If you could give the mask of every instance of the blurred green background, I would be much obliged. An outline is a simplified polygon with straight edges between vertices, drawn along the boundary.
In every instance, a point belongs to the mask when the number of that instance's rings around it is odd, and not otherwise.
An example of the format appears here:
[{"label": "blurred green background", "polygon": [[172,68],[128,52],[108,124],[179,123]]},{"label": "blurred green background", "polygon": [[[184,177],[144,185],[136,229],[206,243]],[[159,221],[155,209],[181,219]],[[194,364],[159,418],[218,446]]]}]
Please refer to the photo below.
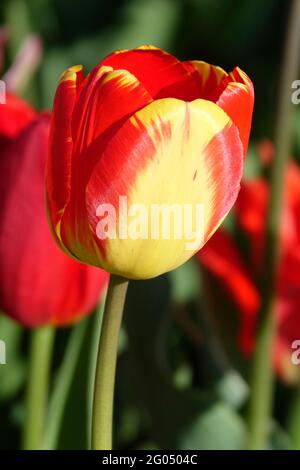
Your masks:
[{"label": "blurred green background", "polygon": [[[171,274],[143,283],[133,282],[130,287],[120,345],[116,393],[115,432],[115,448],[155,448],[238,449],[245,448],[246,432],[243,416],[248,390],[246,381],[248,365],[237,350],[235,334],[236,317],[229,304],[216,314],[226,318],[226,327],[233,333],[225,354],[209,314],[209,302],[201,297],[203,282],[200,270],[193,260]],[[6,53],[6,68],[10,65],[25,37],[32,31],[42,38],[44,50],[41,64],[22,94],[39,109],[50,108],[58,79],[63,70],[69,66],[79,63],[88,71],[104,56],[113,50],[133,47],[145,43],[150,43],[167,50],[182,59],[201,59],[221,66],[228,70],[238,65],[247,72],[254,82],[256,97],[252,136],[252,143],[264,137],[272,137],[272,131],[281,48],[286,16],[286,0],[109,0],[1,0],[0,23],[8,26],[10,39]],[[25,360],[29,335],[5,318],[0,317],[0,337],[6,340],[9,353],[7,366],[0,366],[0,448],[17,448],[23,415],[23,393],[26,374]],[[98,316],[92,316],[87,320],[85,335],[59,440],[59,448],[85,448],[88,437],[86,418],[89,412],[87,404],[88,386],[90,373],[89,364]],[[288,437],[284,430],[285,404],[289,391],[279,384],[279,396],[270,447],[285,448],[289,446]],[[70,331],[66,329],[57,333],[53,372],[59,369]],[[253,171],[256,160],[254,153],[246,171]]]},{"label": "blurred green background", "polygon": [[265,135],[270,132],[273,110],[273,104],[287,3],[283,0],[217,0],[112,0],[108,2],[101,0],[2,0],[0,8],[0,20],[10,28],[11,41],[8,51],[11,59],[28,32],[33,31],[40,35],[44,44],[44,54],[42,63],[35,78],[34,88],[30,94],[40,108],[51,106],[57,80],[64,69],[71,65],[79,63],[88,71],[106,55],[116,49],[131,48],[144,43],[150,43],[165,49],[182,59],[201,59],[221,66],[229,71],[237,64],[248,73],[254,81],[256,93],[256,106],[254,124],[254,135]]}]

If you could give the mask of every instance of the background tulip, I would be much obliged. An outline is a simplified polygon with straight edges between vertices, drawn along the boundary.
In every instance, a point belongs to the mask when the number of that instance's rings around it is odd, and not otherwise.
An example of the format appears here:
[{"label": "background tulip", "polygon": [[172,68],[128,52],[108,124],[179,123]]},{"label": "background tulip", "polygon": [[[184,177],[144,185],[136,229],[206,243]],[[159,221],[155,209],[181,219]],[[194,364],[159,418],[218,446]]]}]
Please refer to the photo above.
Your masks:
[{"label": "background tulip", "polygon": [[5,139],[9,139],[14,137],[28,124],[32,121],[36,114],[33,108],[28,104],[16,96],[10,93],[6,93],[6,101],[5,105],[0,105],[0,134],[1,144],[4,145]]},{"label": "background tulip", "polygon": [[[242,187],[235,206],[235,211],[239,227],[245,235],[250,249],[250,257],[246,261],[233,237],[224,230],[218,231],[207,244],[197,255],[201,262],[225,288],[235,303],[240,313],[240,329],[239,336],[241,348],[245,354],[250,355],[253,351],[255,340],[255,332],[259,310],[261,304],[258,286],[258,280],[263,267],[261,263],[265,242],[266,217],[269,189],[266,180],[262,178],[256,178],[242,183]],[[299,308],[300,302],[300,280],[299,276],[300,260],[299,250],[300,236],[299,224],[300,212],[300,170],[297,164],[291,162],[286,171],[284,205],[280,233],[280,266],[278,278],[275,305],[277,332],[273,347],[273,357],[274,365],[281,378],[290,383],[300,381],[298,368],[290,360],[292,343],[299,338],[300,328]],[[268,144],[268,156],[271,150]]]},{"label": "background tulip", "polygon": [[[0,305],[2,310],[24,325],[32,327],[48,324],[62,325],[69,323],[90,312],[95,305],[107,281],[108,275],[101,270],[80,264],[70,259],[59,250],[52,239],[46,218],[44,206],[44,175],[49,129],[50,114],[45,113],[32,118],[33,111],[17,98],[10,97],[7,106],[0,107],[0,132],[6,142],[0,153],[0,193],[1,199],[0,264]],[[32,121],[13,138],[9,140],[28,118],[30,114]]]},{"label": "background tulip", "polygon": [[[220,68],[199,61],[183,62],[153,46],[143,46],[134,50],[118,51],[107,57],[84,78],[81,66],[72,67],[63,74],[57,90],[53,110],[50,151],[46,177],[47,197],[50,220],[58,242],[65,251],[81,261],[104,268],[113,273],[129,278],[150,278],[177,267],[191,257],[213,234],[234,203],[238,193],[250,128],[253,104],[253,88],[250,79],[238,67],[228,74]],[[194,251],[187,250],[183,239],[152,239],[148,231],[148,239],[131,239],[118,236],[100,240],[97,234],[97,208],[102,204],[111,204],[117,209],[119,196],[128,196],[128,206],[137,203],[149,208],[153,204],[204,204],[204,237]]]}]

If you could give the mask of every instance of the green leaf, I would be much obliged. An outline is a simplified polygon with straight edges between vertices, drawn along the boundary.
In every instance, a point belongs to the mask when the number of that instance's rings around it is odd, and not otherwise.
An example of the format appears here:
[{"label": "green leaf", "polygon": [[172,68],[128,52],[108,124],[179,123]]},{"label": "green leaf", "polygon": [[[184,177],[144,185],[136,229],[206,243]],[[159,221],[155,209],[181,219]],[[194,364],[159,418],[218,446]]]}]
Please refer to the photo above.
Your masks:
[{"label": "green leaf", "polygon": [[174,302],[181,304],[185,304],[192,300],[196,299],[198,297],[201,284],[201,280],[198,268],[194,260],[190,260],[178,268],[170,272],[169,275],[171,283],[171,296]]},{"label": "green leaf", "polygon": [[250,143],[248,149],[244,167],[243,178],[247,180],[250,180],[261,175],[261,164],[260,159],[257,153],[256,146],[252,143]]},{"label": "green leaf", "polygon": [[277,422],[273,421],[270,435],[269,440],[269,449],[272,450],[288,450],[292,449],[292,444],[290,436],[288,434]]},{"label": "green leaf", "polygon": [[214,403],[209,407],[199,416],[195,420],[190,427],[186,429],[183,435],[181,443],[182,449],[213,450],[237,450],[246,448],[246,429],[243,420],[227,403],[219,401]]},{"label": "green leaf", "polygon": [[249,386],[243,378],[237,371],[233,369],[228,369],[225,373],[217,382],[215,389],[219,397],[221,398],[234,408],[237,409],[243,405],[247,399],[249,395]]},{"label": "green leaf", "polygon": [[65,408],[59,434],[57,449],[87,449],[87,445],[89,438],[88,426],[90,425],[90,417],[91,393],[92,381],[91,372],[94,373],[94,358],[91,358],[91,349],[94,353],[93,335],[98,336],[98,323],[100,323],[102,311],[100,306],[99,313],[90,316],[87,320],[87,330],[84,335],[83,343],[81,347],[73,378]]},{"label": "green leaf", "polygon": [[55,449],[57,442],[61,425],[64,415],[65,406],[69,397],[70,390],[74,379],[74,375],[87,327],[87,319],[85,318],[73,327],[70,333],[62,362],[56,374],[55,380],[52,392],[49,400],[49,404],[47,416],[47,423],[45,435],[43,441],[43,449]]}]

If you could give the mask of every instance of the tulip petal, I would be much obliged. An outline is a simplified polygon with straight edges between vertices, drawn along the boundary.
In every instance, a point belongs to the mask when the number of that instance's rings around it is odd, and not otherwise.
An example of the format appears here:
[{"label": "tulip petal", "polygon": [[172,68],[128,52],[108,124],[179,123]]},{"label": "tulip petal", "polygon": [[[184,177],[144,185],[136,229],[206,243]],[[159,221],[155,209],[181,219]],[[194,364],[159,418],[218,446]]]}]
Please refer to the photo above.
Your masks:
[{"label": "tulip petal", "polygon": [[254,179],[256,180],[242,182],[241,190],[235,206],[238,224],[242,229],[248,235],[250,244],[250,260],[253,271],[257,274],[259,274],[261,270],[261,262],[265,240],[265,224],[267,211],[268,197],[268,186],[266,181],[262,179]]},{"label": "tulip petal", "polygon": [[274,362],[280,376],[288,383],[299,383],[299,369],[291,361],[291,346],[295,340],[299,340],[300,322],[299,310],[300,306],[299,271],[300,269],[300,250],[299,243],[290,243],[283,248],[284,254],[281,261],[277,289],[276,311],[277,317],[277,336],[275,341],[274,354]]},{"label": "tulip petal", "polygon": [[162,50],[150,45],[145,45],[133,50],[124,50],[113,53],[103,60],[102,65],[110,66],[116,69],[126,69],[136,77],[144,86],[154,99],[165,98],[171,97],[187,101],[191,101],[199,97],[197,83],[192,75],[178,59]]},{"label": "tulip petal", "polygon": [[260,295],[234,242],[230,235],[220,228],[213,236],[203,248],[198,252],[197,256],[202,264],[225,288],[234,301],[241,315],[241,325],[239,337],[242,350],[248,355],[253,351],[256,317],[260,307]]},{"label": "tulip petal", "polygon": [[244,155],[246,155],[251,126],[252,115],[254,103],[254,90],[252,82],[246,74],[240,69],[237,67],[222,81],[227,86],[218,99],[217,104],[228,114],[239,130],[240,136],[244,149]]},{"label": "tulip petal", "polygon": [[[265,243],[266,229],[266,220],[269,196],[269,188],[266,180],[262,178],[258,178],[250,181],[246,181],[242,183],[240,193],[235,208],[238,222],[243,231],[248,234],[251,250],[251,259],[254,271],[258,274],[262,268],[261,263]],[[281,220],[280,241],[284,251],[290,246],[298,246],[300,238],[300,226],[298,214],[300,209],[300,171],[296,163],[290,162],[287,167],[285,176],[284,201]]]},{"label": "tulip petal", "polygon": [[[101,158],[107,144],[115,133],[132,114],[152,101],[151,96],[132,74],[124,70],[115,71],[104,67],[93,77],[89,77],[75,106],[72,121],[72,126],[74,130],[70,203],[66,208],[62,218],[62,222],[58,228],[61,241],[64,239],[66,243],[61,242],[66,246],[70,246],[69,237],[73,239],[76,233],[77,248],[72,251],[73,256],[77,257],[81,246],[93,246],[94,241],[90,239],[88,227],[83,231],[83,224],[87,217],[82,217],[86,210],[85,199],[85,189],[92,170],[97,162]],[[84,240],[80,237],[85,232]]]},{"label": "tulip petal", "polygon": [[290,245],[293,241],[300,246],[300,220],[299,216],[300,210],[300,166],[293,161],[291,159],[286,170],[285,193],[284,198],[286,201],[287,210],[291,213],[291,217],[293,218],[294,226],[294,237],[287,237]]},{"label": "tulip petal", "polygon": [[227,72],[222,69],[221,67],[212,65],[203,61],[193,61],[188,61],[182,62],[187,71],[192,75],[194,79],[197,83],[198,89],[198,97],[212,101],[217,102],[220,95],[225,89],[225,85],[223,83],[223,79],[228,76]]},{"label": "tulip petal", "polygon": [[[151,102],[152,98],[140,82],[131,74],[125,70],[118,70],[114,71],[111,67],[101,67],[94,76],[88,77],[76,104],[72,118],[73,150],[74,158],[73,167],[78,166],[80,173],[80,180],[82,180],[82,171],[87,171],[94,166],[95,162],[101,157],[102,149],[113,134],[123,123],[129,117],[137,111]],[[86,161],[86,152],[91,143],[96,148],[95,152],[89,151],[88,161]]]},{"label": "tulip petal", "polygon": [[71,171],[71,164],[73,143],[71,129],[71,119],[77,95],[79,91],[82,80],[82,66],[74,66],[64,72],[58,86],[54,102],[50,135],[50,153],[55,158],[49,158],[47,164],[47,170],[46,189],[48,209],[53,226],[55,227],[59,224],[61,217],[69,198],[70,193]]},{"label": "tulip petal", "polygon": [[[116,272],[115,266],[120,267],[117,273],[132,278],[148,278],[172,269],[190,258],[214,232],[232,206],[238,194],[242,169],[242,148],[236,127],[232,123],[227,115],[214,103],[201,99],[188,103],[174,99],[162,99],[154,102],[139,111],[124,124],[111,141],[95,167],[87,187],[86,195],[89,223],[99,250],[96,254],[99,258],[99,265]],[[194,206],[202,203],[204,210],[204,240],[192,251],[187,250],[183,240],[157,240],[150,238],[146,240],[120,239],[99,240],[96,235],[98,219],[96,213],[100,204],[111,203],[117,210],[120,195],[127,195],[129,205],[136,203],[149,207],[153,204],[189,204]]]},{"label": "tulip petal", "polygon": [[252,115],[254,103],[254,89],[251,80],[241,69],[237,67],[229,74],[220,67],[211,65],[202,61],[187,61],[183,63],[186,69],[197,80],[199,89],[198,96],[215,102],[227,113],[239,130],[241,139],[244,147],[244,154],[246,154],[250,132]]}]

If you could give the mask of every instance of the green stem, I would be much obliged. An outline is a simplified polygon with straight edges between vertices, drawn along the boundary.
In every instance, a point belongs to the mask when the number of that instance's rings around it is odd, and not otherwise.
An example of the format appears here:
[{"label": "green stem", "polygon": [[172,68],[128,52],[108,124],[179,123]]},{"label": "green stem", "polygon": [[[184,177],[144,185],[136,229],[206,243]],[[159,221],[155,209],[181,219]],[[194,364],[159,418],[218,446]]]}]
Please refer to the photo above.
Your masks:
[{"label": "green stem", "polygon": [[47,416],[47,424],[43,441],[43,449],[55,449],[59,435],[60,428],[64,412],[65,407],[73,380],[76,367],[86,331],[87,329],[87,319],[83,319],[73,327],[69,337],[62,364],[61,365],[57,373],[49,405]]},{"label": "green stem", "polygon": [[115,375],[117,355],[119,335],[126,295],[128,284],[128,280],[111,274],[103,317],[100,339],[95,380],[92,425],[92,449],[97,450],[112,450],[112,433],[113,411],[114,391]]},{"label": "green stem", "polygon": [[47,326],[34,329],[31,333],[28,379],[27,384],[25,408],[25,423],[23,431],[22,448],[26,450],[36,450],[41,449],[47,403],[49,376],[55,332],[54,328],[50,326]]},{"label": "green stem", "polygon": [[289,433],[291,438],[293,450],[300,450],[300,387],[298,386],[295,391],[292,403],[290,416],[289,419]]},{"label": "green stem", "polygon": [[90,347],[88,365],[87,397],[87,443],[88,449],[91,449],[92,422],[93,406],[94,388],[96,371],[97,363],[97,358],[99,346],[99,337],[100,337],[102,321],[106,297],[106,292],[101,300],[97,310],[96,315],[94,315],[92,327],[92,334],[90,340]]},{"label": "green stem", "polygon": [[251,381],[251,394],[249,406],[249,449],[264,449],[267,445],[268,430],[270,425],[274,391],[274,379],[272,371],[272,349],[274,336],[276,332],[276,326],[274,320],[274,296],[276,280],[278,271],[279,251],[279,228],[281,216],[285,169],[290,151],[292,132],[292,118],[291,85],[297,76],[299,67],[300,49],[300,0],[292,0],[287,27],[287,32],[279,88],[279,98],[275,124],[275,134],[274,138],[276,154],[272,168],[269,207],[267,225],[264,261],[264,270],[262,278],[262,306],[260,312],[255,354],[253,360],[253,365]]},{"label": "green stem", "polygon": [[255,355],[253,359],[251,383],[251,393],[249,407],[249,449],[266,449],[270,423],[270,419],[272,414],[273,400],[274,380],[272,366],[272,355],[271,353],[275,328],[274,315],[271,307],[269,311],[265,316],[264,321],[262,321],[256,338],[256,346]]}]

